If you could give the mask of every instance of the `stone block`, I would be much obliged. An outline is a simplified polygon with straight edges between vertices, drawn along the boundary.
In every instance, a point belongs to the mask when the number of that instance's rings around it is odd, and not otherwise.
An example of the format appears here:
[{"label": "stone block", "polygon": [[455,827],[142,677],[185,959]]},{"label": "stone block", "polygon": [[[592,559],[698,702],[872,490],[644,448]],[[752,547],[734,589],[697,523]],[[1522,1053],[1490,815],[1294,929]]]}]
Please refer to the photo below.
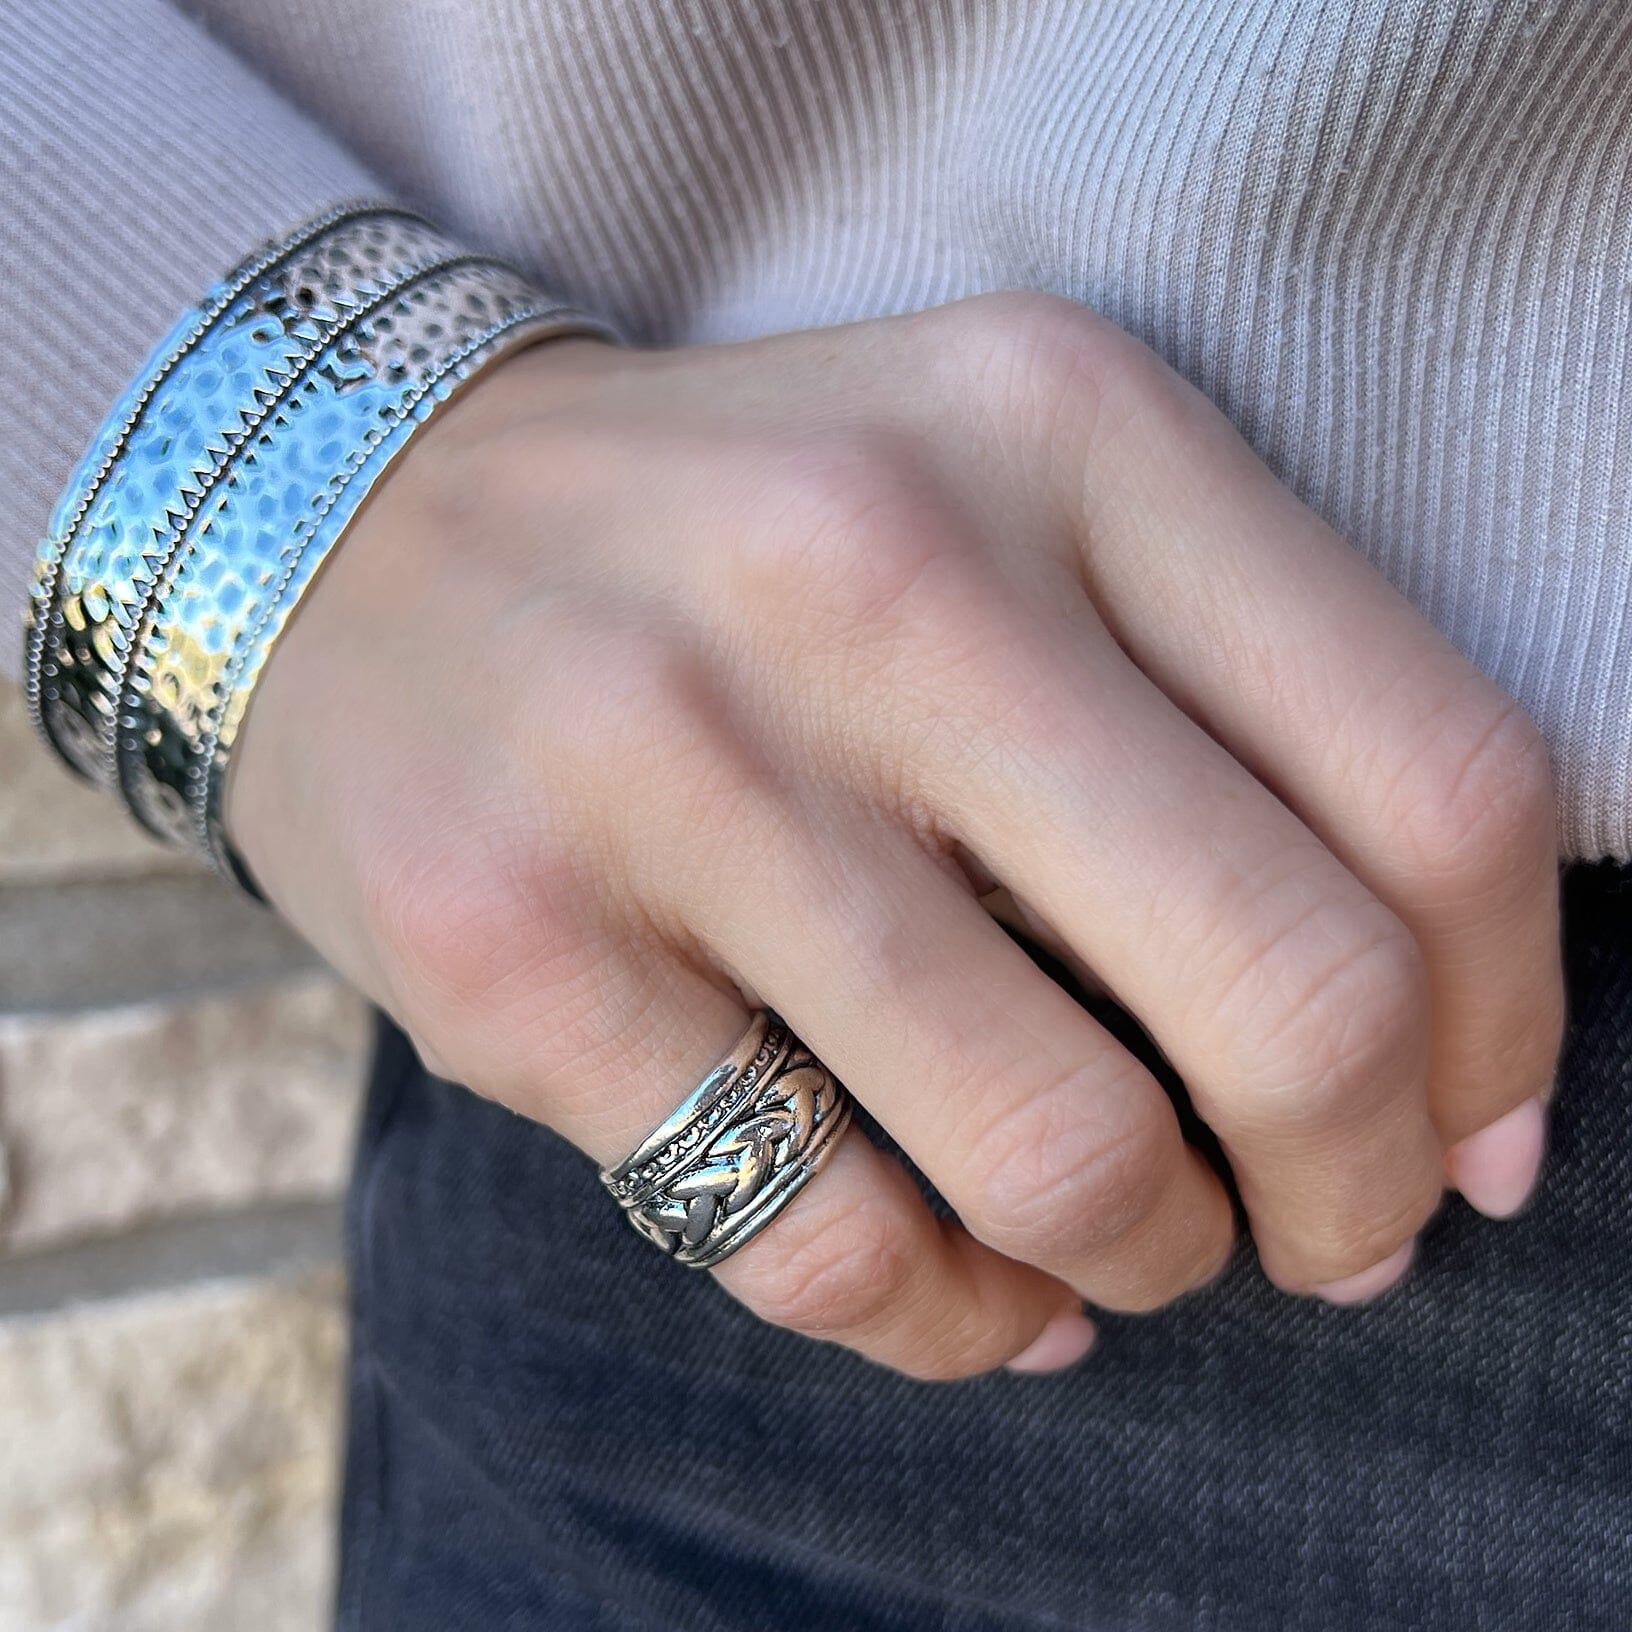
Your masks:
[{"label": "stone block", "polygon": [[21,694],[10,682],[0,678],[0,882],[39,882],[67,876],[114,876],[197,869],[185,856],[148,837],[111,797],[74,776],[38,740],[27,720]]},{"label": "stone block", "polygon": [[211,874],[196,876],[164,876],[0,887],[0,1017],[20,1011],[59,1012],[140,1003],[248,987],[316,967],[320,960],[279,919]]},{"label": "stone block", "polygon": [[210,1282],[0,1323],[0,1632],[320,1632],[329,1625],[344,1323],[341,1274],[333,1267],[295,1279]]},{"label": "stone block", "polygon": [[75,1013],[0,1015],[0,1150],[6,1182],[0,1210],[0,1255],[28,1251],[189,1213],[336,1193],[345,1173],[366,1061],[368,1022],[363,1001],[327,973],[307,972],[249,991],[176,1003],[153,1003]]}]

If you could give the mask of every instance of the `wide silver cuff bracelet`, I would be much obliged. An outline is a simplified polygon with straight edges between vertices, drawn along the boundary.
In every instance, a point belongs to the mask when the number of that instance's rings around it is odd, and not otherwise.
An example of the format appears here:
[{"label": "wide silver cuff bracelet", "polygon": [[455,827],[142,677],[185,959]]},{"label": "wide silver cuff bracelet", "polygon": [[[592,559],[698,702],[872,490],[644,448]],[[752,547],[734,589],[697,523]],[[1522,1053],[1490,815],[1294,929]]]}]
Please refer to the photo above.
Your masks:
[{"label": "wide silver cuff bracelet", "polygon": [[433,410],[486,363],[519,345],[567,332],[615,338],[605,324],[551,299],[505,263],[465,250],[420,218],[388,206],[360,204],[331,211],[250,259],[177,323],[102,427],[60,501],[37,559],[27,646],[26,695],[38,730],[74,769],[117,792],[143,824],[165,839],[195,848],[246,884],[222,829],[222,795],[237,733],[261,670],[288,617],[374,483]]}]

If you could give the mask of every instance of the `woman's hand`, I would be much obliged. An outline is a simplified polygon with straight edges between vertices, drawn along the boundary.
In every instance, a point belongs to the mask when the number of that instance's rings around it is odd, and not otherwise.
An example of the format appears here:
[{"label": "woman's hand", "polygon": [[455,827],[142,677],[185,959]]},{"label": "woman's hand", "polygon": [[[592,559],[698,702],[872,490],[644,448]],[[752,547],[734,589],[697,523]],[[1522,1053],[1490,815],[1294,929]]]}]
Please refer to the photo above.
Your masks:
[{"label": "woman's hand", "polygon": [[1349,1299],[1388,1284],[1449,1178],[1491,1213],[1516,1209],[1533,1176],[1561,1022],[1553,816],[1546,753],[1528,719],[1272,477],[1214,408],[1125,335],[1069,302],[998,295],[902,318],[727,347],[649,354],[560,341],[499,364],[420,436],[323,573],[273,658],[240,743],[228,822],[255,876],[293,924],[407,1028],[430,1067],[555,1127],[603,1163],[620,1157],[673,1108],[742,1029],[746,999],[772,1004],[895,1136],[958,1211],[965,1229],[936,1222],[904,1172],[854,1130],[780,1219],[713,1273],[760,1315],[929,1378],[1071,1358],[1089,1338],[1076,1301],[1147,1310],[1213,1277],[1231,1249],[1231,1207],[1153,1078],[1002,932],[975,899],[992,878],[1152,1031],[1230,1156],[1265,1270],[1286,1289]]}]

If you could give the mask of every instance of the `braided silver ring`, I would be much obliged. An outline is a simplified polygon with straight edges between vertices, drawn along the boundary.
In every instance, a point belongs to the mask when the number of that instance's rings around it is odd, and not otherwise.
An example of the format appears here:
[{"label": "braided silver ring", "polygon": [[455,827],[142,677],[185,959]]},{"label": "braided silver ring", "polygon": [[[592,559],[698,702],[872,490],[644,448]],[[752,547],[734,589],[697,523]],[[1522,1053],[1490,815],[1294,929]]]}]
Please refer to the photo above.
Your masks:
[{"label": "braided silver ring", "polygon": [[766,1227],[821,1166],[851,1120],[852,1100],[842,1085],[771,1010],[758,1009],[733,1048],[674,1113],[617,1166],[600,1170],[600,1177],[637,1231],[679,1262],[702,1269],[718,1263]]}]

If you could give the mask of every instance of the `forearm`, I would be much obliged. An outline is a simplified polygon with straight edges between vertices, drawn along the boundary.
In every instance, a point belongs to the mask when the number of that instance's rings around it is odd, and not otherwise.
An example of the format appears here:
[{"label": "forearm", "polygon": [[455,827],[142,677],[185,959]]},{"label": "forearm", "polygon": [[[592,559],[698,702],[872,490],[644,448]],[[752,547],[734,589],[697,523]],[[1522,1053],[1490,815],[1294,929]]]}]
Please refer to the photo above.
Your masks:
[{"label": "forearm", "polygon": [[[28,0],[0,0],[0,220],[0,492],[0,675],[14,679],[20,674],[22,614],[34,551],[56,499],[103,417],[174,319],[256,244],[339,199],[382,191],[363,165],[165,0],[77,0],[44,8]],[[61,49],[65,31],[75,37],[72,52]]]}]

